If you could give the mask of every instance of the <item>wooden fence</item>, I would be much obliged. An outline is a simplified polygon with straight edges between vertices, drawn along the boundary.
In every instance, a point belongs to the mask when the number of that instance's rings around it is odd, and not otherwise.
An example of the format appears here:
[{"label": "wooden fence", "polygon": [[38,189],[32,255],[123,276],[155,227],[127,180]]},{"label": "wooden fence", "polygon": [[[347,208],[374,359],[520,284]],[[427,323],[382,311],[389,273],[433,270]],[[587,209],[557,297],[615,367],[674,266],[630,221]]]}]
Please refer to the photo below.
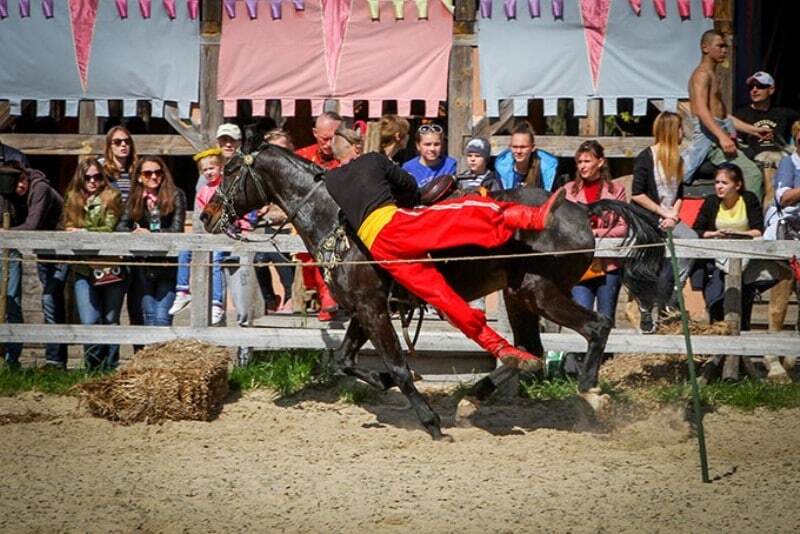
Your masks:
[{"label": "wooden fence", "polygon": [[[33,254],[57,254],[67,261],[100,255],[151,257],[176,256],[180,250],[193,250],[191,277],[192,301],[190,327],[105,326],[0,324],[0,342],[43,343],[47,342],[140,344],[177,339],[199,339],[223,346],[252,346],[272,349],[287,348],[332,348],[338,345],[345,331],[339,328],[309,328],[268,326],[253,328],[229,327],[210,327],[210,267],[212,251],[228,251],[234,254],[276,250],[263,233],[255,235],[252,242],[239,242],[220,235],[198,234],[156,234],[61,232],[0,232],[0,249],[18,249],[30,260]],[[727,240],[675,240],[676,255],[681,258],[730,258],[730,273],[726,279],[726,318],[737,325],[732,336],[692,336],[695,353],[709,354],[761,355],[765,354],[800,355],[798,336],[793,333],[738,333],[738,306],[740,302],[742,260],[746,258],[776,259],[800,256],[800,241]],[[641,335],[632,330],[617,330],[612,331],[607,348],[609,352],[685,353],[682,335]],[[477,346],[458,332],[423,330],[417,349],[424,352],[481,352]],[[543,343],[548,350],[585,351],[585,341],[575,333],[543,334]],[[618,257],[624,255],[619,239],[603,239],[597,242],[596,257]],[[288,253],[306,250],[298,236],[280,235],[274,240],[279,250]]]}]

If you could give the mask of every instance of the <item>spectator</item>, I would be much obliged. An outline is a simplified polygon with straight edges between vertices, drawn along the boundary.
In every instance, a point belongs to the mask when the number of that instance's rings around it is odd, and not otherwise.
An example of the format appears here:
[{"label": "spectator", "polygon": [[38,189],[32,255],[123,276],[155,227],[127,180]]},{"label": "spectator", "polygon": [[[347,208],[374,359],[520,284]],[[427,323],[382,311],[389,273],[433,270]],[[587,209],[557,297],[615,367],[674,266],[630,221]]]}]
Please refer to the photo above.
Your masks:
[{"label": "spectator", "polygon": [[515,125],[511,134],[510,147],[499,154],[495,161],[495,172],[501,180],[504,189],[513,189],[521,184],[530,187],[538,187],[550,192],[558,188],[557,180],[558,160],[555,156],[535,146],[535,135],[532,126],[527,122],[520,122]]},{"label": "spectator", "polygon": [[[195,196],[194,209],[193,213],[198,216],[221,182],[223,165],[223,152],[221,148],[216,147],[198,153],[194,157],[199,173],[198,183],[202,181],[206,184],[197,191]],[[190,267],[192,256],[191,251],[181,251],[178,256],[178,265],[176,275],[175,300],[169,310],[169,315],[174,316],[188,306],[192,299],[190,289]],[[219,325],[224,318],[225,304],[225,296],[224,277],[220,263],[225,254],[214,252],[212,256],[212,326]],[[193,224],[193,229],[202,229],[202,224]]]},{"label": "spectator", "polygon": [[399,155],[401,150],[405,148],[408,142],[410,127],[409,122],[404,118],[391,114],[383,115],[380,121],[380,152],[389,157],[396,163],[400,163]]},{"label": "spectator", "polygon": [[767,139],[772,133],[769,128],[750,125],[728,114],[721,95],[721,81],[715,68],[727,58],[728,46],[722,34],[715,30],[708,30],[702,34],[700,45],[702,53],[701,62],[691,75],[689,82],[689,91],[693,132],[690,145],[683,151],[684,167],[684,182],[691,183],[694,174],[705,159],[717,166],[726,161],[730,161],[738,165],[743,171],[747,189],[761,198],[763,194],[763,179],[760,169],[737,148],[733,139],[737,130],[761,139]]},{"label": "spectator", "polygon": [[[763,230],[763,214],[759,198],[745,189],[743,173],[739,167],[731,163],[722,163],[715,175],[715,194],[706,197],[693,227],[702,239],[723,238],[727,239],[740,237],[749,238],[761,237]],[[692,280],[697,281],[696,288],[702,288],[710,321],[714,322],[724,320],[724,302],[725,286],[723,269],[728,266],[719,260],[699,261]],[[744,283],[742,287],[741,330],[749,330],[753,302],[756,291],[753,284]]]},{"label": "spectator", "polygon": [[[112,232],[122,212],[121,193],[112,186],[102,171],[102,166],[98,160],[92,158],[81,161],[65,194],[64,215],[64,227],[68,231]],[[96,266],[73,264],[75,301],[80,320],[82,325],[118,325],[125,292],[125,271],[122,267]],[[90,371],[97,370],[115,369],[119,361],[119,345],[85,344],[84,349],[85,368]]]},{"label": "spectator", "polygon": [[480,137],[475,137],[468,142],[465,148],[465,152],[467,165],[467,169],[457,176],[457,186],[460,190],[467,191],[474,191],[482,189],[486,191],[495,191],[502,190],[502,184],[493,171],[488,168],[491,154],[491,147],[487,139]]},{"label": "spectator", "polygon": [[416,149],[419,156],[407,161],[402,165],[403,169],[414,177],[419,187],[422,187],[432,179],[439,176],[451,174],[455,176],[457,169],[456,159],[442,154],[444,139],[444,133],[442,127],[437,124],[424,124],[419,127],[415,135]]},{"label": "spectator", "polygon": [[224,123],[217,128],[216,135],[217,146],[222,150],[223,165],[232,159],[234,155],[240,151],[242,139],[242,133],[240,128],[236,125],[232,123]]},{"label": "spectator", "polygon": [[[664,231],[671,229],[675,238],[688,239],[697,238],[697,234],[680,219],[680,212],[683,195],[683,163],[680,153],[680,141],[683,135],[681,118],[678,114],[666,111],[657,116],[653,126],[655,144],[643,150],[635,159],[631,197],[631,201],[658,215],[660,228]],[[640,331],[645,334],[654,333],[657,324],[653,319],[653,306],[656,305],[656,317],[660,320],[669,320],[677,316],[677,297],[674,293],[673,273],[670,262],[667,258],[662,266],[658,282],[651,293],[634,295],[639,302],[641,315],[640,324]],[[678,259],[681,286],[688,277],[693,261],[692,259]]]},{"label": "spectator", "polygon": [[296,151],[296,154],[328,170],[338,167],[341,163],[334,157],[331,146],[331,142],[337,129],[342,125],[342,118],[337,113],[328,111],[323,113],[316,119],[315,124],[312,130],[316,143],[300,149]]},{"label": "spectator", "polygon": [[[183,232],[186,212],[186,198],[182,191],[176,187],[168,168],[159,156],[142,156],[138,161],[133,173],[134,179],[128,201],[117,225],[117,231],[131,231],[139,233]],[[141,266],[136,269],[136,279],[131,282],[131,286],[138,285],[140,289],[144,326],[171,326],[172,319],[168,312],[175,298],[176,268],[171,266]],[[157,258],[147,258],[148,263],[156,262]]]},{"label": "spectator", "polygon": [[[51,187],[45,175],[38,170],[27,168],[23,169],[17,160],[9,160],[0,170],[6,184],[4,191],[0,215],[6,211],[11,214],[11,230],[30,231],[59,229],[62,217],[63,200],[56,190]],[[37,274],[42,287],[41,303],[45,324],[63,324],[65,319],[64,298],[64,287],[68,270],[67,265],[47,261],[37,263]],[[18,251],[12,250],[10,254],[7,299],[7,323],[23,323],[22,302],[22,257]],[[51,343],[45,347],[46,364],[62,368],[66,368],[67,356],[67,346]],[[22,344],[10,343],[6,345],[5,360],[10,367],[18,367]],[[53,260],[53,257],[38,256],[43,260]]]},{"label": "spectator", "polygon": [[26,156],[20,151],[8,145],[3,144],[0,140],[0,165],[12,161],[16,161],[20,163],[21,168],[29,168],[30,165]]}]

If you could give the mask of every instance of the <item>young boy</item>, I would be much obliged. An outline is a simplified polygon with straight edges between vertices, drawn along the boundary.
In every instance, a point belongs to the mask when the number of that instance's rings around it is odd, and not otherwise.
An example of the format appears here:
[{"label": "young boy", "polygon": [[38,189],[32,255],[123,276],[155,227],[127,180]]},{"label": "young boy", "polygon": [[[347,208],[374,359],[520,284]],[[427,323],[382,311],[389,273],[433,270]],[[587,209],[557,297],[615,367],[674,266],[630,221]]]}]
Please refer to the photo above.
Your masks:
[{"label": "young boy", "polygon": [[491,149],[489,142],[485,138],[479,137],[475,137],[468,142],[465,148],[465,153],[467,160],[467,169],[457,176],[457,187],[462,190],[467,190],[471,191],[483,189],[487,191],[497,191],[502,189],[502,184],[493,171],[488,168]]}]

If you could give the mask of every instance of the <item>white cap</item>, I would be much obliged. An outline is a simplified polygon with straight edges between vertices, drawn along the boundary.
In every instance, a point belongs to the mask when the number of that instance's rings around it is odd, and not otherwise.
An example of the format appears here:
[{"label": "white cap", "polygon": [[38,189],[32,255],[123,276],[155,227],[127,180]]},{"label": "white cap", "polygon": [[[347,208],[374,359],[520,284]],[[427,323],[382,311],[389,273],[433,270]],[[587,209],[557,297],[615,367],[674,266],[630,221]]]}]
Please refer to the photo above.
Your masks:
[{"label": "white cap", "polygon": [[217,139],[221,137],[226,136],[230,137],[240,142],[242,135],[240,128],[236,125],[231,123],[224,123],[219,126],[216,132],[216,137]]},{"label": "white cap", "polygon": [[762,85],[773,87],[775,84],[774,78],[768,73],[763,71],[758,71],[752,75],[746,80],[746,84],[750,85],[754,83],[758,83]]}]

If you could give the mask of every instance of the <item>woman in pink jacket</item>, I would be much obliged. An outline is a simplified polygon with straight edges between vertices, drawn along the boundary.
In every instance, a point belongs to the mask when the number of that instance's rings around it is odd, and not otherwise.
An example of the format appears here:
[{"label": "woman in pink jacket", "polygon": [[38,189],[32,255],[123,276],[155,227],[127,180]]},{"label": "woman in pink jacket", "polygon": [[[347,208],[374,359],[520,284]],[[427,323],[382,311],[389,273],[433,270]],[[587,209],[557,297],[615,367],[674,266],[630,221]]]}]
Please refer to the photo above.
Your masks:
[{"label": "woman in pink jacket", "polygon": [[[575,156],[577,171],[575,180],[562,187],[566,190],[566,198],[574,203],[589,204],[602,199],[626,200],[625,188],[612,182],[602,146],[596,141],[590,140],[582,143],[577,150]],[[588,309],[597,311],[614,321],[616,306],[622,278],[622,266],[618,261],[612,260],[596,259],[579,284],[572,289],[572,295],[575,302]],[[624,237],[627,233],[627,226],[623,219],[608,215],[601,217],[593,217],[590,222],[595,238],[609,237],[613,238]]]}]

